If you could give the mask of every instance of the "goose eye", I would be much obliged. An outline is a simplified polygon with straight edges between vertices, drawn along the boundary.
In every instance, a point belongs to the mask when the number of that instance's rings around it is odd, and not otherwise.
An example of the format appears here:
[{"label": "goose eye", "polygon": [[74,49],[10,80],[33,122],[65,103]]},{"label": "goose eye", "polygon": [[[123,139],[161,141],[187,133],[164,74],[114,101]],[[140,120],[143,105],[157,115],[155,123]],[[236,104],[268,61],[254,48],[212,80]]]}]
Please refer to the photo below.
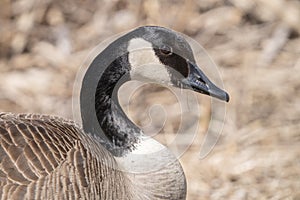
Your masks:
[{"label": "goose eye", "polygon": [[172,55],[172,49],[171,48],[167,46],[164,46],[159,49],[159,50],[161,54],[165,56],[169,56]]}]

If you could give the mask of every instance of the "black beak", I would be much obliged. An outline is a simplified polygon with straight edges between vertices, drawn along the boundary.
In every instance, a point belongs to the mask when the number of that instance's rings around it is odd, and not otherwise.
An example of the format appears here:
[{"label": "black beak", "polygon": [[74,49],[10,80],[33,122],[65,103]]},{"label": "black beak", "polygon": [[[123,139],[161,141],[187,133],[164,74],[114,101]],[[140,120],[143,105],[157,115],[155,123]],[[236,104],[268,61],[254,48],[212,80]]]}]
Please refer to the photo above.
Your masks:
[{"label": "black beak", "polygon": [[229,97],[228,93],[219,88],[210,81],[207,77],[200,69],[198,66],[188,61],[189,71],[188,77],[184,79],[183,79],[182,83],[183,83],[185,88],[188,88],[200,93],[206,94],[210,96],[214,97],[227,102],[229,101]]}]

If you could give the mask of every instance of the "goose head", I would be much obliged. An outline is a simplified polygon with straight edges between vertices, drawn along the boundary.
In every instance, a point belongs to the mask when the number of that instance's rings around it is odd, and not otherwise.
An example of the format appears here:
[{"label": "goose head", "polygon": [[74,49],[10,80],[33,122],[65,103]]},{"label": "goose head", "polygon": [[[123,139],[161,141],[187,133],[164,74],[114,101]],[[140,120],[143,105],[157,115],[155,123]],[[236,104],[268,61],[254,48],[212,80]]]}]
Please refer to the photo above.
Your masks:
[{"label": "goose head", "polygon": [[135,31],[143,34],[138,34],[133,38],[128,41],[128,59],[130,66],[130,75],[131,79],[143,81],[149,81],[192,90],[204,94],[212,96],[227,102],[229,101],[229,95],[214,84],[210,80],[196,64],[192,49],[189,44],[182,35],[173,31],[160,27],[155,27],[152,26],[148,27],[143,27],[143,32],[138,29]]}]

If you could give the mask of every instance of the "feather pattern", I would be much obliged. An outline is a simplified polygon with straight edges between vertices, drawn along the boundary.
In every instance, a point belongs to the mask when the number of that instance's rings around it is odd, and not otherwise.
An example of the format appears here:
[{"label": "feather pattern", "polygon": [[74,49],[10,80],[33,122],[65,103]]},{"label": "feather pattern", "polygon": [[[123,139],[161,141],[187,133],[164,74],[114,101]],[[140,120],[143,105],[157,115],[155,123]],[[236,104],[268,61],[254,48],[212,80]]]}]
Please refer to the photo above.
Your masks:
[{"label": "feather pattern", "polygon": [[[117,165],[115,161],[108,151],[98,145],[98,151],[102,152],[96,156],[88,149],[84,147],[88,144],[82,144],[92,140],[82,140],[82,131],[74,122],[60,118],[46,115],[24,114],[17,115],[6,113],[0,113],[0,195],[1,199],[132,199],[128,188],[127,179],[123,173],[117,169]],[[99,160],[100,156],[103,161]],[[101,164],[105,161],[105,165]]]}]

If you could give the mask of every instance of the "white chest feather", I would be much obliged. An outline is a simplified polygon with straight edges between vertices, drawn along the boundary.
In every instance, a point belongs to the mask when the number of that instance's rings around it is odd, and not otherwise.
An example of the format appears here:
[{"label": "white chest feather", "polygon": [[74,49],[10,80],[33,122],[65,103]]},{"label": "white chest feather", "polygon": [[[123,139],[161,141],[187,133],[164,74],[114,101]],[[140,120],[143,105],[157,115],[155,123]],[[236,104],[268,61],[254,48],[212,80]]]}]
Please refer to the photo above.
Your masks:
[{"label": "white chest feather", "polygon": [[131,73],[130,71],[131,78],[135,80],[156,82],[160,83],[164,83],[166,84],[171,83],[170,79],[170,75],[168,71],[166,66],[160,62],[159,58],[156,56],[151,43],[141,38],[135,38],[131,40],[130,40],[128,48],[129,56],[129,62],[131,66]]},{"label": "white chest feather", "polygon": [[160,170],[170,163],[175,162],[176,158],[166,147],[155,140],[146,136],[141,136],[139,143],[135,147],[135,149],[130,152],[123,157],[115,157],[119,165],[122,166],[123,170],[135,173],[147,173]]}]

